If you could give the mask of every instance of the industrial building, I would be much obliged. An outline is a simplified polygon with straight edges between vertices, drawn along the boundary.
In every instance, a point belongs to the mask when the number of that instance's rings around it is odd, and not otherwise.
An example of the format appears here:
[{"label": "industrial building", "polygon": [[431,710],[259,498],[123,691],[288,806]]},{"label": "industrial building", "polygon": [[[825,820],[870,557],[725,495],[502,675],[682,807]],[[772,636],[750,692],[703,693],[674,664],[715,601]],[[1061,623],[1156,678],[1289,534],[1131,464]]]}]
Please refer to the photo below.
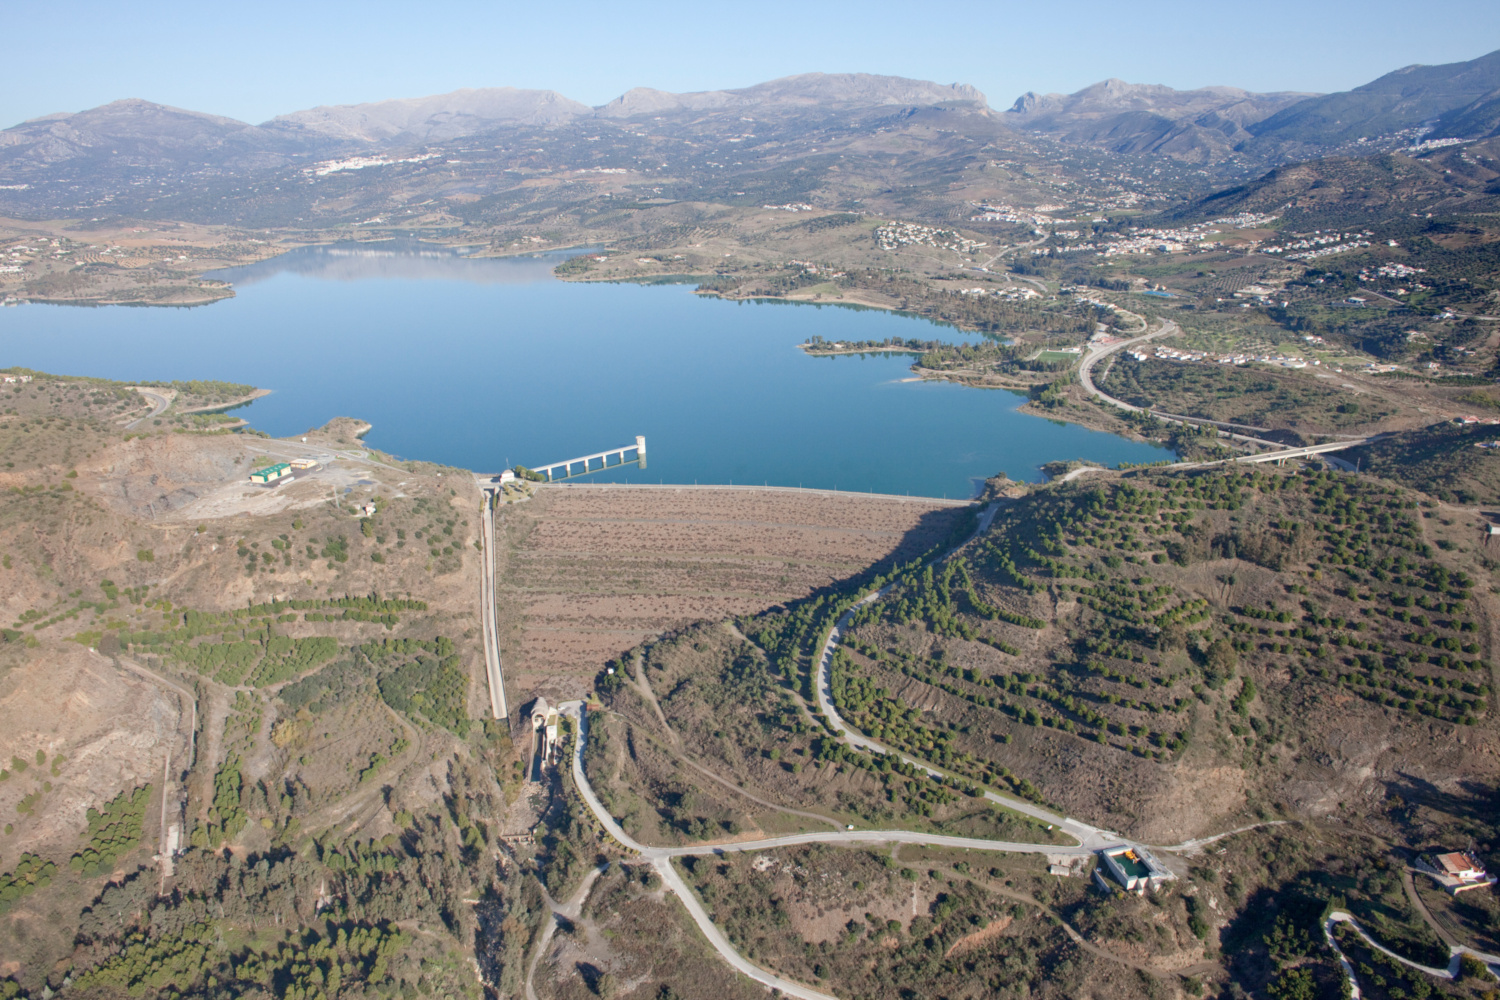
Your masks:
[{"label": "industrial building", "polygon": [[1143,892],[1160,888],[1161,882],[1177,877],[1143,847],[1120,846],[1099,851],[1104,869],[1127,891]]},{"label": "industrial building", "polygon": [[278,463],[253,471],[249,477],[251,482],[262,484],[269,484],[291,475],[291,467],[287,462]]}]

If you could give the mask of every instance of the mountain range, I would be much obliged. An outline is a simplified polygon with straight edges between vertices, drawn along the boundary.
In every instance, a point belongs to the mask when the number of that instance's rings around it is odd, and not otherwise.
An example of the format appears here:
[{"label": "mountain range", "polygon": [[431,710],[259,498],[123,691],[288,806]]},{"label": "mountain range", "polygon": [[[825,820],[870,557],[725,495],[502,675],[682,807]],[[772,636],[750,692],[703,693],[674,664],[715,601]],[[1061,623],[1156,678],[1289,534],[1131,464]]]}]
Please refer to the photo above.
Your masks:
[{"label": "mountain range", "polygon": [[1434,134],[1444,137],[1479,138],[1495,134],[1492,120],[1486,130],[1483,119],[1472,119],[1473,112],[1500,99],[1500,50],[1470,61],[1436,66],[1409,65],[1349,91],[1310,98],[1287,107],[1249,126],[1256,143],[1286,140],[1325,144],[1351,141],[1431,125]]},{"label": "mountain range", "polygon": [[105,159],[117,165],[213,164],[233,168],[271,167],[301,155],[405,147],[452,140],[506,126],[541,126],[586,120],[728,113],[778,115],[831,112],[855,108],[961,106],[991,115],[1010,128],[1123,153],[1151,153],[1204,163],[1240,154],[1268,162],[1285,161],[1288,150],[1304,156],[1318,145],[1330,146],[1428,126],[1437,137],[1477,138],[1500,133],[1500,51],[1467,62],[1403,68],[1350,91],[1325,96],[1292,92],[1256,93],[1227,86],[1183,91],[1110,79],[1068,95],[1026,93],[1002,114],[991,111],[984,95],[973,87],[866,74],[803,74],[737,89],[680,94],[638,87],[597,108],[552,91],[509,88],[466,89],[429,97],[311,108],[279,116],[258,125],[132,98],[80,112],[48,115],[0,131],[0,170],[12,171],[68,165],[81,169]]},{"label": "mountain range", "polygon": [[1349,91],[1324,95],[1289,92],[1254,93],[1227,86],[1186,91],[1109,79],[1069,95],[1025,93],[1006,114],[1018,127],[1119,153],[1157,153],[1202,163],[1234,155],[1269,165],[1323,154],[1373,140],[1386,140],[1386,145],[1419,137],[1477,139],[1500,134],[1500,55],[1500,50],[1470,61],[1434,66],[1407,66]]},{"label": "mountain range", "polygon": [[791,112],[894,105],[930,106],[954,102],[986,109],[985,95],[965,84],[944,85],[890,76],[812,73],[780,79],[742,89],[676,94],[639,87],[596,109],[552,91],[509,88],[467,89],[429,97],[314,108],[282,115],[258,125],[135,99],[122,100],[84,111],[43,116],[0,131],[0,168],[22,169],[107,158],[116,163],[174,161],[182,166],[201,161],[238,168],[267,166],[299,154],[390,148],[446,141],[506,126],[552,124],[590,118],[619,119],[686,112]]},{"label": "mountain range", "polygon": [[[637,87],[604,105],[593,108],[553,91],[510,88],[467,89],[428,97],[313,108],[278,116],[259,125],[134,99],[118,101],[82,112],[47,115],[0,131],[0,168],[32,167],[102,157],[190,162],[203,157],[232,166],[258,166],[296,155],[343,149],[382,149],[446,141],[506,126],[725,112],[783,114],[897,106],[923,107],[958,105],[992,114],[984,94],[965,84],[945,85],[891,76],[809,73],[736,89],[682,94]],[[1279,148],[1333,145],[1428,126],[1439,137],[1480,138],[1500,131],[1500,51],[1467,62],[1403,68],[1348,92],[1324,95],[1291,92],[1255,93],[1227,86],[1183,91],[1110,79],[1068,95],[1026,93],[997,118],[1012,128],[1125,153],[1158,153],[1191,160],[1206,160],[1237,152],[1277,161]]]},{"label": "mountain range", "polygon": [[[729,197],[787,202],[834,195],[840,205],[879,204],[910,211],[913,197],[940,214],[957,210],[946,195],[1014,157],[1048,159],[1047,142],[1108,157],[1125,156],[1190,199],[1298,161],[1392,152],[1424,138],[1475,139],[1500,135],[1500,51],[1467,62],[1403,68],[1342,94],[1256,93],[1226,86],[1181,90],[1109,79],[1068,95],[1027,93],[1001,112],[975,87],[869,74],[802,74],[737,89],[679,93],[637,87],[596,108],[549,90],[505,88],[470,89],[421,98],[319,107],[280,115],[258,125],[132,98],[79,112],[46,115],[0,131],[0,208],[11,214],[69,214],[79,209],[191,213],[194,218],[299,218],[327,209],[319,194],[291,195],[284,184],[318,161],[412,151],[444,167],[446,179],[430,178],[423,189],[458,198],[488,198],[504,171],[591,169],[676,177],[669,198]],[[373,191],[356,196],[341,211],[377,214],[383,204]],[[223,213],[253,190],[258,205],[281,204],[270,216],[260,209]],[[1090,153],[1074,165],[1095,178],[1110,171]]]},{"label": "mountain range", "polygon": [[1236,144],[1254,137],[1248,127],[1288,107],[1318,96],[1296,92],[1255,93],[1231,87],[1210,87],[1181,92],[1165,86],[1133,84],[1112,78],[1069,95],[1026,93],[1005,114],[1015,127],[1053,135],[1071,142],[1097,145],[1118,153],[1160,153],[1190,160],[1204,160],[1228,154]]}]

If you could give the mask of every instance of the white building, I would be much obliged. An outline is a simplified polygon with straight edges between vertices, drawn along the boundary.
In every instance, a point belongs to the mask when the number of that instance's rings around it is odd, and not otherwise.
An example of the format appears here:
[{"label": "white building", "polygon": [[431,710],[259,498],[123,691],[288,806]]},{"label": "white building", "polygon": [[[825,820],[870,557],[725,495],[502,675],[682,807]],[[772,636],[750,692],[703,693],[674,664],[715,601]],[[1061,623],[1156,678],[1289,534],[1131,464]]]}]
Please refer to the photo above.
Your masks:
[{"label": "white building", "polygon": [[539,696],[535,701],[531,710],[533,730],[537,734],[535,747],[540,750],[540,760],[542,764],[550,763],[557,745],[560,717],[556,709],[550,706],[544,697]]},{"label": "white building", "polygon": [[1416,867],[1429,875],[1450,894],[1454,895],[1470,889],[1494,885],[1498,879],[1489,876],[1477,858],[1468,852],[1425,853],[1416,860]]},{"label": "white building", "polygon": [[1121,846],[1100,851],[1101,861],[1111,876],[1127,891],[1143,892],[1157,889],[1165,881],[1177,877],[1143,847]]}]

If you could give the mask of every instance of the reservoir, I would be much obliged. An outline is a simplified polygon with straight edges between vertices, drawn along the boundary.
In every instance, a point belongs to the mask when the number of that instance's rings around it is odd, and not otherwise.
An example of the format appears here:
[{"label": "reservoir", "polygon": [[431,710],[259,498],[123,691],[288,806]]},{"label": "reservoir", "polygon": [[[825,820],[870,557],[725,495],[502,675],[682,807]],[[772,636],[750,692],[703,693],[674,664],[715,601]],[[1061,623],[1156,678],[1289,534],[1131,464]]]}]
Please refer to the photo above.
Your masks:
[{"label": "reservoir", "polygon": [[692,285],[581,284],[557,281],[550,271],[565,255],[480,260],[429,245],[380,243],[304,248],[255,265],[209,274],[235,283],[236,298],[197,308],[68,307],[33,304],[0,310],[0,365],[123,380],[218,379],[270,388],[274,393],[236,412],[273,437],[303,432],[336,416],[355,416],[374,424],[366,443],[395,455],[482,471],[555,462],[648,438],[649,465],[598,472],[581,481],[766,484],[951,497],[973,496],[984,479],[1002,470],[1015,479],[1039,480],[1041,463],[1080,458],[1111,465],[1171,458],[1164,449],[1016,412],[1025,399],[1013,393],[907,380],[912,357],[893,354],[810,358],[796,347],[806,340],[975,339],[950,327],[876,310],[767,302],[732,302],[694,294]]}]

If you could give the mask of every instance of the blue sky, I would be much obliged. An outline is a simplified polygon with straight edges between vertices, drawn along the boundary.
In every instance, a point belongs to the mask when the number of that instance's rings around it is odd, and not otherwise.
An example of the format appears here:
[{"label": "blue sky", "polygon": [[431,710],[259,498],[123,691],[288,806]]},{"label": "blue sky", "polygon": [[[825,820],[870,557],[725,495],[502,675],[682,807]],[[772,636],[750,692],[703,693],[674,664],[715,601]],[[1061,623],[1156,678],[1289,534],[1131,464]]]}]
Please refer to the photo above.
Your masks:
[{"label": "blue sky", "polygon": [[980,5],[891,2],[624,3],[390,2],[261,1],[253,4],[80,2],[61,4],[4,0],[5,77],[0,89],[0,127],[55,111],[76,111],[123,97],[136,97],[255,122],[309,106],[427,95],[464,87],[509,86],[551,89],[586,103],[601,104],[635,85],[678,91],[736,87],[799,72],[868,72],[974,84],[1001,108],[1026,90],[1069,92],[1108,77],[1186,88],[1222,83],[1257,90],[1345,90],[1405,64],[1463,61],[1500,48],[1500,22],[1493,0],[1380,0],[1216,2],[988,1]]}]

